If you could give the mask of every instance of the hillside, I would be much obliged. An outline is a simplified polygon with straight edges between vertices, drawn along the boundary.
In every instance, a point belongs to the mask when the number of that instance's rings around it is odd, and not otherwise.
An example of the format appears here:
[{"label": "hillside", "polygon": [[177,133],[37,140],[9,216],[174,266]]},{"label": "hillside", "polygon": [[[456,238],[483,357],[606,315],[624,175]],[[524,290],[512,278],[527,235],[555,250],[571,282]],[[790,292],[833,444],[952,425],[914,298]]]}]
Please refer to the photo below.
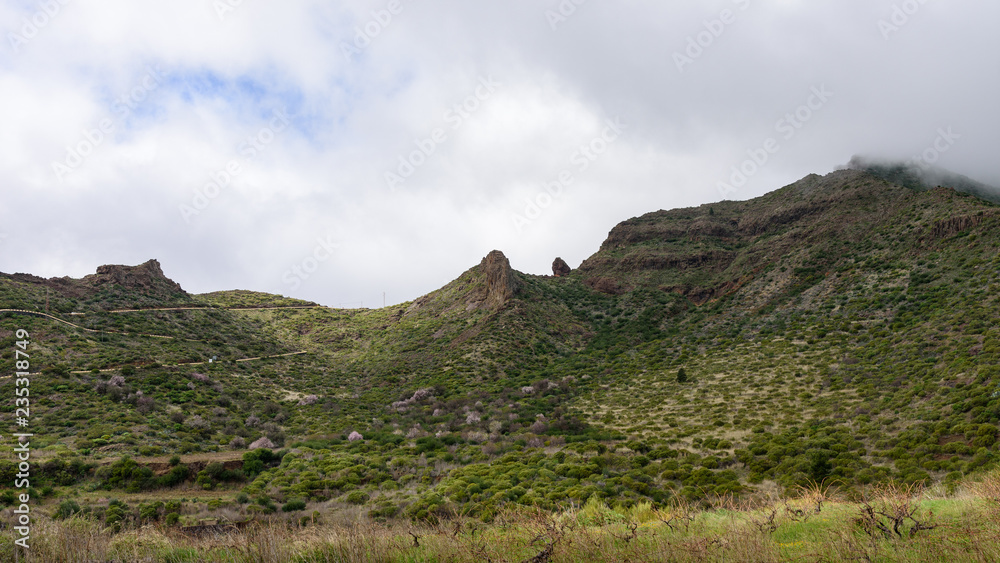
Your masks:
[{"label": "hillside", "polygon": [[[81,504],[107,519],[106,491],[133,494],[141,504],[172,495],[209,499],[243,517],[301,500],[312,510],[334,512],[360,505],[375,518],[436,519],[458,511],[488,519],[507,503],[559,509],[595,496],[611,504],[667,504],[678,498],[707,503],[727,495],[751,495],[823,482],[848,492],[873,483],[951,483],[996,464],[1000,407],[1000,349],[996,327],[1000,281],[1000,206],[949,187],[917,187],[869,169],[845,169],[824,176],[812,175],[757,199],[651,213],[616,225],[598,251],[573,271],[538,277],[517,272],[497,250],[444,287],[409,303],[375,310],[342,310],[247,290],[190,295],[164,275],[156,260],[137,267],[104,266],[81,280],[0,274],[0,308],[46,312],[75,326],[21,313],[0,313],[0,343],[12,351],[17,328],[32,333],[32,365],[43,372],[32,383],[34,448],[47,460],[37,487],[50,487],[48,498],[85,489]],[[184,506],[155,508],[156,517],[193,522],[215,510],[195,499]],[[244,452],[246,445],[266,436],[276,453]],[[0,392],[13,397],[14,381],[0,378]],[[0,369],[11,374],[14,362],[4,354]],[[172,454],[184,454],[175,466],[163,465]]]}]

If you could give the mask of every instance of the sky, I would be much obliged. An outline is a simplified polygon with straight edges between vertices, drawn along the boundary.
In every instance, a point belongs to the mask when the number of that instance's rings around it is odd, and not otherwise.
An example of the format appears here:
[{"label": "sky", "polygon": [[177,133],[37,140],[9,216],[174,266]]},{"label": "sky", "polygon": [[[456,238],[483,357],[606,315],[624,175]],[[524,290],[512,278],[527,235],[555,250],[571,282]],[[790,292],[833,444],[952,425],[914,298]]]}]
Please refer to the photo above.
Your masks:
[{"label": "sky", "polygon": [[104,264],[136,265],[157,258],[168,276],[192,294],[239,288],[281,294],[336,307],[378,307],[413,300],[455,279],[492,250],[501,249],[518,271],[546,276],[558,255],[575,268],[597,250],[615,224],[646,212],[757,197],[812,173],[828,174],[857,154],[890,159],[918,159],[1000,186],[1000,34],[1000,3],[977,0],[616,0],[359,0],[350,2],[235,0],[0,0],[0,272],[82,277]]}]

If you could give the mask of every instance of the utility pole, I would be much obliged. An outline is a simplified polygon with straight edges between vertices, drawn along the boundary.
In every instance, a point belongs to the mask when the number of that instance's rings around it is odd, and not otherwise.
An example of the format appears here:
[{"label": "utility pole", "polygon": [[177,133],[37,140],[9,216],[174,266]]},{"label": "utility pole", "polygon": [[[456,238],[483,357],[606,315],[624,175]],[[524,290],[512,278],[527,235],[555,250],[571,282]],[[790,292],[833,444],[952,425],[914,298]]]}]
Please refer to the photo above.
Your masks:
[{"label": "utility pole", "polygon": [[385,308],[386,304],[386,294],[387,293],[383,292],[383,308]]}]

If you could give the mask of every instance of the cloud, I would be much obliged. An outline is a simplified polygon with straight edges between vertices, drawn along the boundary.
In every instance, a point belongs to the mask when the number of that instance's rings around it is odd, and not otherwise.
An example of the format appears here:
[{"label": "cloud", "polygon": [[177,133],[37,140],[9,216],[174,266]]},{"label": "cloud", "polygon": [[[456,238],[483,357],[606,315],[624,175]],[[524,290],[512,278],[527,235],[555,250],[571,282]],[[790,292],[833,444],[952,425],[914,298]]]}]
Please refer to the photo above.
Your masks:
[{"label": "cloud", "polygon": [[[858,153],[905,159],[933,143],[939,129],[951,127],[963,136],[936,164],[988,183],[1000,180],[994,157],[1000,122],[995,106],[1000,50],[991,28],[1000,7],[968,1],[925,3],[886,39],[879,22],[892,19],[897,0],[818,4],[786,0],[582,2],[554,26],[549,11],[560,11],[560,1],[513,0],[502,4],[408,0],[244,2],[197,0],[170,2],[110,0],[99,4],[69,1],[45,20],[43,3],[21,2],[0,5],[0,83],[1,219],[5,224],[0,270],[82,277],[104,263],[140,263],[158,257],[167,273],[190,291],[242,288],[282,293],[330,304],[407,300],[436,289],[499,247],[521,271],[544,274],[557,254],[575,266],[593,252],[614,225],[634,214],[719,200],[717,183],[776,131],[776,123],[806,103],[813,87],[824,85],[836,94],[733,197],[752,198],[813,172],[828,172]],[[628,128],[583,170],[573,158],[617,118]],[[514,219],[566,170],[574,180],[520,230]],[[340,245],[296,286],[284,276],[330,238]],[[225,184],[194,217],[181,213],[213,184]],[[46,22],[14,50],[10,39],[34,19]],[[390,187],[385,174],[399,172],[401,158],[415,168],[402,184]],[[52,167],[93,146],[62,178]],[[274,127],[275,111],[288,116],[287,128]],[[112,127],[97,143],[94,135],[108,119]],[[240,173],[220,176],[235,161]],[[692,60],[679,70],[676,54]],[[497,85],[484,96],[483,80]]]}]

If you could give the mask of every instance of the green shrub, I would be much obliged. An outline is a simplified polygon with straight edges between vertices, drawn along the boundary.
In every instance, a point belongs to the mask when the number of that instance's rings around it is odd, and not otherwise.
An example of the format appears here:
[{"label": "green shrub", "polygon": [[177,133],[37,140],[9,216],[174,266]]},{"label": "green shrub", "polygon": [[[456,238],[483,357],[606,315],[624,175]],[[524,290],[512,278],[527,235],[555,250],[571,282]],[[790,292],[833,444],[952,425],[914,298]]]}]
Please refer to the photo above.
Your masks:
[{"label": "green shrub", "polygon": [[347,502],[354,504],[361,505],[366,503],[370,498],[367,494],[362,491],[353,491],[347,495]]},{"label": "green shrub", "polygon": [[82,511],[78,503],[68,499],[61,502],[52,517],[56,519],[66,519]]}]

